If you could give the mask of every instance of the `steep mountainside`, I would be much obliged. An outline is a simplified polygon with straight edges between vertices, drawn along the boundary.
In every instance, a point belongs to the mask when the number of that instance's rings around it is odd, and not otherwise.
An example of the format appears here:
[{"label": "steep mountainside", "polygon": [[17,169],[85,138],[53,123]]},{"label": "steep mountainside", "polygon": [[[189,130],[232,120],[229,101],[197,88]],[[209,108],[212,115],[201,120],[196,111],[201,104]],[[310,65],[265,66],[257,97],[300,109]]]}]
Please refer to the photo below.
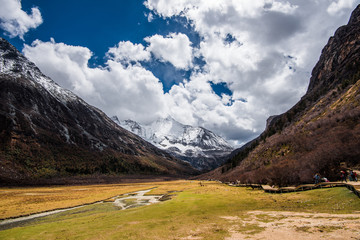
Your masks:
[{"label": "steep mountainside", "polygon": [[5,40],[0,37],[0,176],[0,180],[11,182],[37,178],[67,176],[82,174],[133,174],[137,173],[158,174],[171,174],[180,175],[194,173],[194,169],[186,163],[171,156],[117,125],[101,111],[89,105],[71,92],[63,89],[49,78],[42,74],[38,68]]},{"label": "steep mountainside", "polygon": [[111,118],[122,127],[136,134],[157,147],[166,151],[176,157],[186,161],[199,170],[211,170],[218,167],[224,163],[224,156],[228,155],[233,149],[231,145],[226,142],[223,138],[204,128],[191,126],[182,124],[170,117],[165,118],[161,118],[147,125],[142,125],[134,121],[130,120],[119,121],[117,117]]},{"label": "steep mountainside", "polygon": [[296,105],[284,114],[269,118],[266,130],[257,138],[235,153],[226,165],[208,174],[203,178],[215,178],[227,181],[239,180],[245,182],[264,182],[284,185],[295,183],[312,181],[312,176],[317,172],[333,180],[337,179],[341,168],[360,166],[360,20],[360,4],[353,12],[348,24],[339,28],[324,48],[318,63],[313,70],[307,93]]}]

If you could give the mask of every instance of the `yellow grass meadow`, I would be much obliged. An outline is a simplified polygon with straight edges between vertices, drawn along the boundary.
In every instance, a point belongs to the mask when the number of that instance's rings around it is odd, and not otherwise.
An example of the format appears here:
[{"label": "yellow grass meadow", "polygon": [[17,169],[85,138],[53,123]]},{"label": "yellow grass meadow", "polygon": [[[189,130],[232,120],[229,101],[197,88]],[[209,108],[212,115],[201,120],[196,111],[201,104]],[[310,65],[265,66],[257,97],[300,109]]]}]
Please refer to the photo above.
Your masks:
[{"label": "yellow grass meadow", "polygon": [[10,188],[0,188],[0,219],[20,216],[57,209],[72,207],[80,205],[93,203],[98,201],[105,200],[112,197],[126,193],[147,189],[154,187],[152,184],[140,183],[142,184],[120,184],[98,185],[76,186],[64,186],[42,187]]}]

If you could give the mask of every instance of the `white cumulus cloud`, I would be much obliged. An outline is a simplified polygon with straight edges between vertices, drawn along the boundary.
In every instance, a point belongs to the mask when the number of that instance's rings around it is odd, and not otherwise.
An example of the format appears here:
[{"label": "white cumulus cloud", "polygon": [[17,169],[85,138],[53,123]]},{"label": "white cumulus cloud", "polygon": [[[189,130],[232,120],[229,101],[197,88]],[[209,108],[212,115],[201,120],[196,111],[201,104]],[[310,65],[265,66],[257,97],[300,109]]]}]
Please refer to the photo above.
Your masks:
[{"label": "white cumulus cloud", "polygon": [[43,22],[41,14],[39,8],[35,7],[31,9],[31,14],[26,13],[22,10],[21,1],[19,0],[0,0],[0,27],[6,31],[11,38],[19,36],[22,40],[25,34],[32,28],[36,28]]},{"label": "white cumulus cloud", "polygon": [[134,44],[129,41],[120,41],[117,46],[110,48],[108,52],[107,51],[107,56],[113,60],[122,62],[123,61],[127,62],[136,61],[134,62],[142,61],[146,61],[150,60],[151,56],[150,52],[146,51],[143,45],[141,44]]},{"label": "white cumulus cloud", "polygon": [[193,52],[189,38],[185,34],[179,33],[172,33],[165,37],[158,35],[154,35],[150,37],[144,39],[150,44],[147,48],[147,50],[153,53],[155,57],[162,61],[169,62],[175,67],[179,69],[187,69],[192,66]]},{"label": "white cumulus cloud", "polygon": [[[87,48],[79,46],[73,46],[62,43],[57,43],[53,40],[49,42],[44,42],[37,40],[30,45],[25,45],[23,52],[25,56],[35,63],[43,72],[62,86],[74,92],[91,104],[101,109],[110,116],[116,115],[122,119],[136,119],[143,122],[153,120],[160,116],[164,116],[165,102],[161,83],[153,74],[142,67],[138,64],[128,64],[124,65],[114,59],[108,59],[105,67],[89,68],[88,63],[92,55],[91,51]],[[114,47],[111,51],[113,54]]]},{"label": "white cumulus cloud", "polygon": [[331,3],[327,9],[328,13],[331,15],[335,15],[344,10],[345,9],[351,9],[353,6],[356,0],[338,0],[331,2]]}]

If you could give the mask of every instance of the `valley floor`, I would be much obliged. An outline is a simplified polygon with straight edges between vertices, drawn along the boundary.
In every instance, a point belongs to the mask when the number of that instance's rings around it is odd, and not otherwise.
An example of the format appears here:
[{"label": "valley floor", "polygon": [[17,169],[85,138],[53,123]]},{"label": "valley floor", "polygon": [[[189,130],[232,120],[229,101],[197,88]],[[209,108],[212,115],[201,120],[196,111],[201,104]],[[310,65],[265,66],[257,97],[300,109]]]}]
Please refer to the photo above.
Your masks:
[{"label": "valley floor", "polygon": [[[309,191],[280,194],[272,194],[257,190],[241,187],[232,187],[216,182],[183,181],[176,181],[145,183],[74,186],[62,186],[27,188],[0,188],[0,219],[57,209],[89,204],[78,208],[34,219],[10,226],[0,228],[0,239],[230,239],[360,239],[360,199],[345,187],[318,189]],[[113,197],[127,193],[139,191],[151,189],[146,195],[164,195],[162,202],[149,205],[124,209],[114,204]],[[89,203],[100,202],[95,204]]]}]

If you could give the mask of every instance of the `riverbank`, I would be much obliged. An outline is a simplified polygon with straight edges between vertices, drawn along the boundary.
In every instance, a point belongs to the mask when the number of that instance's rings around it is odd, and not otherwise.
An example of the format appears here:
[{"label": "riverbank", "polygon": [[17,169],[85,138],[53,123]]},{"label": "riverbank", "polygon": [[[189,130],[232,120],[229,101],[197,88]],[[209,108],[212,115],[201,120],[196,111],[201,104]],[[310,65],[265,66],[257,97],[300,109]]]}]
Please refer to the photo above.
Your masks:
[{"label": "riverbank", "polygon": [[59,210],[103,201],[122,194],[144,190],[155,187],[152,183],[136,183],[132,184],[114,184],[92,185],[68,186],[29,187],[23,187],[17,188],[13,187],[9,188],[0,188],[0,220],[9,218],[24,217],[32,214],[45,212],[53,210]]},{"label": "riverbank", "polygon": [[120,175],[114,175],[94,174],[92,175],[82,175],[63,177],[40,178],[34,179],[19,179],[16,181],[12,180],[0,182],[0,187],[29,187],[56,186],[69,186],[90,185],[113,184],[143,183],[150,182],[156,182],[173,181],[185,179],[187,178],[183,176],[167,175],[148,175],[144,174]]},{"label": "riverbank", "polygon": [[115,206],[122,210],[153,204],[158,203],[164,195],[144,195],[149,192],[154,188],[150,189],[128,193],[110,198],[105,201],[101,201],[89,204],[80,205],[75,207],[59,209],[30,215],[26,216],[11,218],[0,221],[0,230],[10,229],[16,227],[21,226],[28,222],[35,219],[44,217],[77,209],[96,204],[104,204],[112,202],[114,206]]}]

